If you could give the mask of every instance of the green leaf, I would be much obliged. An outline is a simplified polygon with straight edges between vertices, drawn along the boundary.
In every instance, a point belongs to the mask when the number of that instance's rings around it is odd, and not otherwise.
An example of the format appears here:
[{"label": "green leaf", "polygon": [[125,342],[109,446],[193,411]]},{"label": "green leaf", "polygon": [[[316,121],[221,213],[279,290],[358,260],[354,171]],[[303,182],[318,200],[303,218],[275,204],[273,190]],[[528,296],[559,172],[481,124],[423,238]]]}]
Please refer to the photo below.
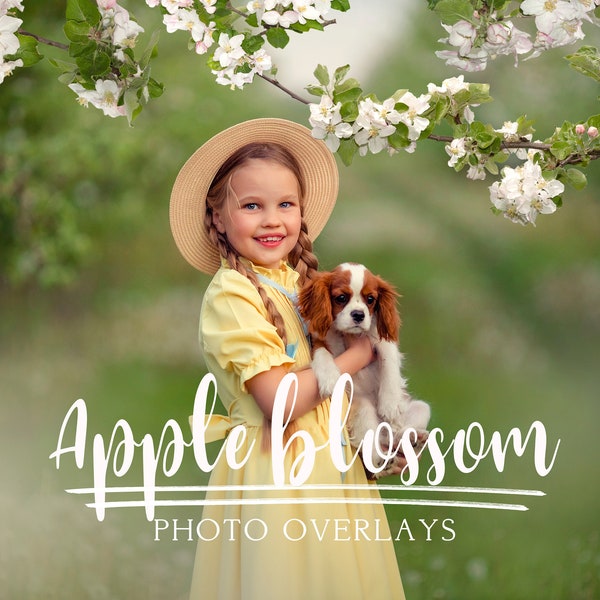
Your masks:
[{"label": "green leaf", "polygon": [[162,83],[158,82],[152,78],[148,79],[148,91],[150,98],[156,98],[162,95],[164,91],[164,86]]},{"label": "green leaf", "polygon": [[331,8],[335,10],[337,10],[341,12],[345,12],[349,10],[350,8],[350,4],[349,0],[332,0],[331,4]]},{"label": "green leaf", "polygon": [[[256,36],[252,36],[246,37],[242,43],[242,47],[247,54],[252,54],[260,49],[264,44],[264,38],[258,35]],[[273,31],[272,29],[267,31]]]},{"label": "green leaf", "polygon": [[588,118],[587,121],[588,126],[593,126],[599,129],[600,129],[600,114],[596,115],[595,115]]},{"label": "green leaf", "polygon": [[266,34],[269,44],[275,48],[285,48],[289,41],[289,36],[287,32],[281,27],[268,28]]},{"label": "green leaf", "polygon": [[348,79],[338,86],[334,86],[333,101],[343,103],[356,100],[362,94],[362,90],[358,81],[354,79]]},{"label": "green leaf", "polygon": [[88,23],[90,25],[94,26],[100,22],[100,13],[95,2],[91,0],[67,0],[66,15],[67,22],[69,20]]},{"label": "green leaf", "polygon": [[320,86],[314,86],[310,85],[305,87],[305,90],[312,95],[319,97],[323,96],[325,94],[325,90]]},{"label": "green leaf", "polygon": [[590,46],[582,46],[576,53],[565,56],[565,59],[569,62],[571,67],[577,71],[600,82],[600,53],[597,48]]},{"label": "green leaf", "polygon": [[89,53],[85,53],[77,57],[77,64],[80,70],[81,74],[84,78],[97,79],[101,78],[110,72],[111,60],[110,56],[105,52],[96,47],[96,51]]},{"label": "green leaf", "polygon": [[564,172],[564,180],[572,187],[577,190],[581,190],[585,188],[587,184],[587,179],[584,173],[579,170],[574,168],[570,168]]},{"label": "green leaf", "polygon": [[71,42],[86,43],[90,38],[90,25],[87,23],[78,21],[70,20],[65,23],[63,30],[66,36]]},{"label": "green leaf", "polygon": [[152,58],[156,56],[158,52],[159,30],[155,30],[152,35],[140,59],[139,64],[141,69],[144,70],[147,66]]},{"label": "green leaf", "polygon": [[343,121],[351,123],[355,121],[358,116],[358,107],[356,102],[351,101],[342,104],[340,108],[340,115]]},{"label": "green leaf", "polygon": [[411,142],[408,138],[408,129],[406,126],[402,127],[399,125],[405,125],[400,123],[395,132],[393,133],[387,138],[390,145],[391,146],[396,149],[400,149],[409,146]]},{"label": "green leaf", "polygon": [[70,44],[69,49],[69,56],[76,58],[88,54],[92,54],[96,51],[97,47],[96,43],[90,40],[84,43],[74,42]]},{"label": "green leaf", "polygon": [[473,17],[474,8],[468,0],[441,0],[434,8],[434,10],[437,14],[442,22],[449,25],[452,25],[461,20],[471,21]]},{"label": "green leaf", "polygon": [[341,139],[339,148],[336,153],[339,155],[344,165],[349,166],[352,162],[355,155],[358,150],[358,146],[356,144],[353,139]]},{"label": "green leaf", "polygon": [[324,25],[314,20],[306,20],[305,24],[297,23],[293,23],[289,28],[289,29],[298,33],[305,33],[311,30],[311,29],[315,29],[320,31],[324,31]]},{"label": "green leaf", "polygon": [[569,156],[573,151],[573,147],[570,143],[560,140],[553,143],[550,148],[550,152],[554,156],[560,160],[563,160]]},{"label": "green leaf", "polygon": [[350,65],[348,63],[347,65],[339,67],[335,70],[334,75],[334,80],[335,84],[340,84],[341,81],[345,78],[348,73],[350,69]]},{"label": "green leaf", "polygon": [[23,67],[30,67],[43,59],[43,55],[38,52],[38,42],[33,37],[29,36],[18,35],[20,45],[16,56],[23,61]]},{"label": "green leaf", "polygon": [[319,82],[322,86],[327,87],[330,82],[330,78],[328,70],[326,66],[319,64],[315,70],[314,75]]},{"label": "green leaf", "polygon": [[51,65],[59,69],[64,73],[71,72],[75,71],[76,65],[72,63],[52,58],[47,59]]},{"label": "green leaf", "polygon": [[258,26],[257,14],[255,13],[251,13],[246,19],[246,23],[252,27],[257,28]]}]

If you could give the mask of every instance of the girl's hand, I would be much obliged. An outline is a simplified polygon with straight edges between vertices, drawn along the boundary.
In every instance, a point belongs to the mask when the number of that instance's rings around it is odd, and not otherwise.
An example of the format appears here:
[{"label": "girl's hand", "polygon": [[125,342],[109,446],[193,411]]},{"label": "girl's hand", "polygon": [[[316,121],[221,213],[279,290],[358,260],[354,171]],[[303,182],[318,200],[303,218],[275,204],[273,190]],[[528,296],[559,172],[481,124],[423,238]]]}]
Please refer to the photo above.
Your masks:
[{"label": "girl's hand", "polygon": [[373,361],[376,357],[376,353],[369,337],[365,335],[348,335],[344,337],[347,349],[346,351],[351,353],[357,365],[356,371],[357,371],[365,367]]}]

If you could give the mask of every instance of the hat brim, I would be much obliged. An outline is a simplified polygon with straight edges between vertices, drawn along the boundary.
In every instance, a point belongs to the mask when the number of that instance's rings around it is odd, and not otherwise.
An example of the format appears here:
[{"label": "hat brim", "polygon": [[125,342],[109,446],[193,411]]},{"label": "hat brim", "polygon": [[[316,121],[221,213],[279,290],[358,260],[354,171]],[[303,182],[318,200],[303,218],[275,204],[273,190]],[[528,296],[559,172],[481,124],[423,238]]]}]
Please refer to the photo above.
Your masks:
[{"label": "hat brim", "polygon": [[274,118],[262,118],[239,123],[217,134],[196,150],[180,170],[173,187],[170,200],[170,221],[172,233],[179,251],[190,264],[204,273],[214,274],[220,266],[220,257],[217,249],[210,240],[204,226],[207,193],[216,174],[226,159],[243,146],[253,142],[268,142],[281,144],[296,157],[306,185],[303,210],[309,237],[313,242],[325,225],[334,207],[338,192],[339,178],[335,158],[323,142],[312,137],[310,130],[303,126],[287,120]]}]

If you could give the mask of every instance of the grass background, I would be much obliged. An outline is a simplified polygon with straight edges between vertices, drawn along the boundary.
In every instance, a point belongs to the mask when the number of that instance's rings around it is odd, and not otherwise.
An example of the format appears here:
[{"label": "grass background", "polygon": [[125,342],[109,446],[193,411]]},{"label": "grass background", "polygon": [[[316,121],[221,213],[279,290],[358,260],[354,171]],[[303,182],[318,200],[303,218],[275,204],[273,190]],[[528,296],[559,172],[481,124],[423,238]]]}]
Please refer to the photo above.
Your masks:
[{"label": "grass background", "polygon": [[[178,256],[168,229],[168,195],[180,165],[205,138],[233,122],[257,116],[279,116],[305,122],[305,110],[260,81],[242,93],[216,87],[199,58],[184,52],[185,39],[163,35],[154,75],[166,84],[166,96],[149,106],[132,128],[74,104],[72,92],[56,83],[56,73],[46,64],[7,80],[2,88],[4,139],[19,139],[23,153],[17,167],[29,183],[60,193],[76,183],[79,194],[75,223],[87,236],[88,258],[74,283],[59,289],[10,284],[4,276],[0,285],[0,449],[2,457],[0,552],[0,596],[13,599],[176,599],[186,597],[195,547],[194,542],[154,542],[154,529],[139,509],[115,510],[100,524],[81,497],[66,494],[63,489],[91,485],[90,454],[81,472],[67,458],[58,471],[48,457],[55,447],[62,418],[77,397],[87,400],[89,433],[109,435],[117,419],[126,418],[138,438],[149,431],[156,439],[168,417],[185,426],[197,385],[205,371],[195,341],[199,306],[208,278],[195,272]],[[591,165],[587,190],[566,192],[565,205],[555,216],[540,217],[538,228],[522,228],[490,213],[486,182],[470,182],[447,167],[443,145],[424,142],[414,155],[366,157],[341,170],[340,202],[315,248],[324,269],[346,260],[361,261],[394,283],[402,293],[403,330],[400,339],[412,392],[433,405],[433,426],[442,427],[448,438],[477,420],[488,435],[543,421],[551,444],[561,439],[556,465],[545,479],[535,474],[531,449],[499,473],[488,458],[473,474],[463,475],[450,464],[443,484],[544,490],[545,497],[527,499],[528,512],[398,506],[387,511],[394,531],[407,519],[414,541],[405,534],[395,546],[409,600],[590,599],[600,596],[598,441],[598,342],[600,331],[600,180],[597,165]],[[564,119],[575,121],[597,112],[597,85],[560,66],[557,54],[520,65],[501,63],[468,79],[490,81],[495,102],[477,113],[496,124],[524,113],[536,120],[541,138]],[[383,98],[399,87],[424,92],[427,83],[455,75],[430,55],[441,32],[429,13],[414,7],[408,24],[363,83]],[[205,481],[189,459],[175,479],[184,486]],[[453,518],[456,539],[444,543],[438,523]],[[157,512],[158,517],[198,518],[188,510]],[[429,542],[419,519],[438,520]],[[47,28],[40,9],[38,26]]]}]

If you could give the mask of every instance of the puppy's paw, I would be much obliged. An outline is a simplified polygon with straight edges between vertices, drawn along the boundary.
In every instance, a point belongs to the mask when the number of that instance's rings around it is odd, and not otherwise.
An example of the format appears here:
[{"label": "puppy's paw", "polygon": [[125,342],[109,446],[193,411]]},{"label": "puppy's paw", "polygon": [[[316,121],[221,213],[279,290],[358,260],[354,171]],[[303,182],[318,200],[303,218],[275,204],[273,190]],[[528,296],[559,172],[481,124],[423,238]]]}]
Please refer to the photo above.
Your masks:
[{"label": "puppy's paw", "polygon": [[335,363],[332,354],[325,348],[322,347],[315,350],[311,365],[318,384],[320,396],[325,397],[331,396],[334,388],[341,374]]},{"label": "puppy's paw", "polygon": [[431,415],[431,411],[430,407],[426,402],[419,400],[412,400],[404,414],[404,427],[411,427],[419,431],[425,431],[427,429]]},{"label": "puppy's paw", "polygon": [[390,393],[382,394],[379,399],[378,406],[378,412],[382,419],[393,427],[397,427],[405,423],[405,413],[410,403],[410,396],[402,389],[399,395],[397,391],[393,394]]}]

